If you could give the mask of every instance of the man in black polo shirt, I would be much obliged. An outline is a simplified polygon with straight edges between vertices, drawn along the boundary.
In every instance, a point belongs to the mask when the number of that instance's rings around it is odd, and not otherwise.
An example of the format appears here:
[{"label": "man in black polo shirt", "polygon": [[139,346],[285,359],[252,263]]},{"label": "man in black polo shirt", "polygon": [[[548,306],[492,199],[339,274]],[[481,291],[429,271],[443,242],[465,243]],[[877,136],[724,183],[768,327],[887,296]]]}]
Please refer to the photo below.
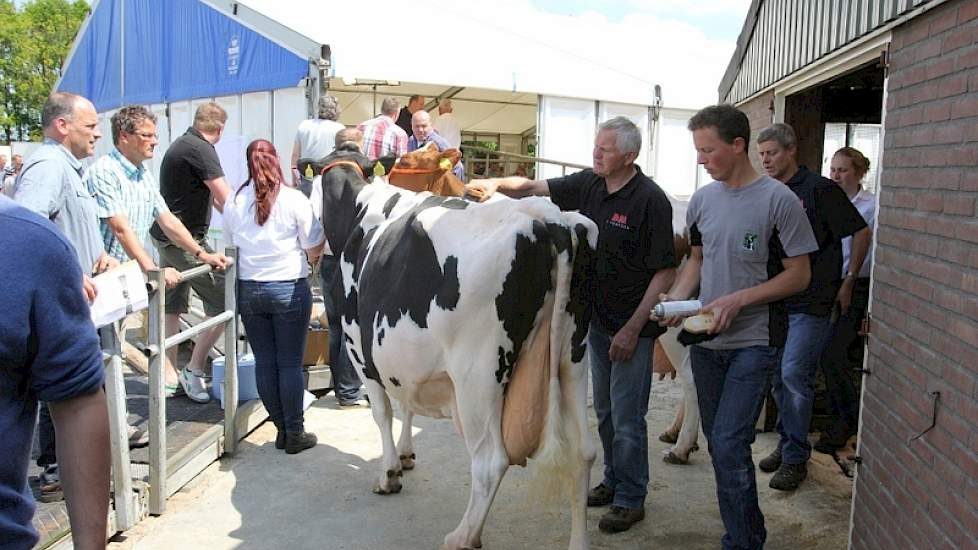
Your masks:
[{"label": "man in black polo shirt", "polygon": [[[208,102],[197,108],[192,126],[171,144],[163,157],[160,170],[160,191],[170,211],[181,221],[204,251],[214,253],[207,243],[207,238],[212,206],[223,212],[224,201],[230,193],[214,145],[220,140],[227,117],[226,112],[216,103]],[[210,318],[224,311],[224,274],[213,271],[208,275],[185,282],[166,292],[165,321],[167,336],[179,332],[179,315],[188,312],[190,286],[194,289],[203,302],[205,313]],[[176,367],[176,346],[167,352],[167,396],[177,391],[177,380],[190,399],[205,404],[210,398],[200,379],[209,351],[223,332],[223,326],[218,326],[202,333],[197,339],[190,362],[181,370]],[[180,272],[201,265],[201,261],[170,241],[158,224],[154,223],[149,232],[160,254],[160,267],[173,267]]]},{"label": "man in black polo shirt", "polygon": [[[760,470],[767,472],[777,471],[769,483],[770,487],[781,490],[795,490],[807,475],[807,462],[811,454],[811,447],[807,439],[813,406],[815,370],[831,331],[831,314],[836,300],[848,305],[857,275],[868,251],[870,240],[870,231],[862,217],[838,185],[796,163],[796,136],[791,126],[778,123],[760,132],[757,142],[764,170],[772,177],[786,184],[800,199],[813,229],[819,249],[810,255],[811,281],[806,290],[786,299],[789,318],[789,330],[779,366],[773,376],[773,388],[779,412],[777,427],[780,435],[779,447],[759,463]],[[853,235],[851,266],[842,284],[837,283],[842,264],[842,238]]]},{"label": "man in black polo shirt", "polygon": [[472,181],[467,187],[468,192],[484,200],[497,191],[516,198],[532,195],[548,195],[563,210],[578,210],[596,223],[599,229],[598,244],[595,256],[596,290],[591,306],[594,314],[588,335],[593,385],[593,398],[604,455],[604,480],[589,492],[588,506],[613,505],[601,519],[598,527],[607,532],[624,531],[643,518],[649,473],[646,420],[651,382],[651,356],[654,339],[666,330],[649,321],[649,310],[671,285],[675,275],[676,257],[674,248],[671,205],[665,193],[634,164],[641,145],[641,135],[637,127],[625,117],[617,117],[600,124],[593,151],[593,168],[560,178],[533,181],[516,177]]}]

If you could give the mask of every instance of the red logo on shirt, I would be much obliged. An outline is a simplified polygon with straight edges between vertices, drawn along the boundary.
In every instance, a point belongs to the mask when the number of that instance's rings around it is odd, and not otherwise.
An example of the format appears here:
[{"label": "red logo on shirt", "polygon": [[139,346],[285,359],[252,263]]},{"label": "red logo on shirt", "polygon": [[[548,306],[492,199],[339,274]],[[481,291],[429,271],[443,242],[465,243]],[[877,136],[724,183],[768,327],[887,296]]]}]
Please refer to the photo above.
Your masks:
[{"label": "red logo on shirt", "polygon": [[628,229],[627,220],[627,215],[619,213],[614,213],[611,217],[609,221],[610,224],[619,228],[624,229]]}]

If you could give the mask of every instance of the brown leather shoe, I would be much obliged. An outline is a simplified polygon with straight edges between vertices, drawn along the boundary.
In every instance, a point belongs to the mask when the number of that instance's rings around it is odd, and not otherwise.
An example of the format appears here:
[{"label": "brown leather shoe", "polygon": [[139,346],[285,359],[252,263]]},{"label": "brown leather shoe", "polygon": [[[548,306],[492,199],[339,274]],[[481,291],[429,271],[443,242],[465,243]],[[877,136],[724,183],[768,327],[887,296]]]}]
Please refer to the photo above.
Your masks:
[{"label": "brown leather shoe", "polygon": [[611,533],[623,532],[627,530],[635,523],[644,519],[645,515],[644,508],[634,509],[616,506],[612,506],[609,511],[599,520],[599,528],[603,531]]},{"label": "brown leather shoe", "polygon": [[602,483],[591,489],[588,494],[587,507],[597,507],[606,506],[612,503],[614,498],[614,491]]}]

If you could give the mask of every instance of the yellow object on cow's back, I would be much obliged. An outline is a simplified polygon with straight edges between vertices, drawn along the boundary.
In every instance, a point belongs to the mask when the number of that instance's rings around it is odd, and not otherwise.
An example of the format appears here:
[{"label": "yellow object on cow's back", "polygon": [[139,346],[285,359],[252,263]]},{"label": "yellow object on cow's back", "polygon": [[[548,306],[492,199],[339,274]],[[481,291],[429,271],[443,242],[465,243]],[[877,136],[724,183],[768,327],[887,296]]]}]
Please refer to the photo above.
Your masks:
[{"label": "yellow object on cow's back", "polygon": [[373,175],[376,177],[381,177],[385,175],[386,171],[382,163],[378,161],[375,164],[373,170]]},{"label": "yellow object on cow's back", "polygon": [[439,168],[442,170],[449,170],[453,167],[452,166],[450,159],[446,158],[442,158],[439,163]]}]

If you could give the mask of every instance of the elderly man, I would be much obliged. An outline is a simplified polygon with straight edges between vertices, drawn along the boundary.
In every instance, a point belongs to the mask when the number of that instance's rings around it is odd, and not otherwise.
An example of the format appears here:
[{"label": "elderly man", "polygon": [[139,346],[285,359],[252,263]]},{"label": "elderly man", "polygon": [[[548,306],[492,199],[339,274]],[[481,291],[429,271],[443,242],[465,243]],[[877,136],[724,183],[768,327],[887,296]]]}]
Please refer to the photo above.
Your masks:
[{"label": "elderly man", "polygon": [[339,106],[336,97],[325,95],[318,100],[318,118],[305,120],[300,123],[298,127],[291,157],[292,184],[309,197],[313,178],[300,173],[298,167],[298,159],[305,159],[320,160],[332,152],[335,145],[335,135],[345,127],[337,121],[339,116]]},{"label": "elderly man", "polygon": [[[785,184],[801,201],[818,243],[818,250],[811,255],[811,282],[804,291],[786,300],[789,317],[787,338],[779,365],[773,376],[773,387],[779,413],[777,426],[780,437],[779,446],[758,465],[763,472],[776,472],[769,482],[769,487],[780,490],[795,490],[807,476],[807,462],[811,454],[808,434],[814,400],[815,371],[831,332],[831,313],[836,300],[848,307],[856,279],[869,249],[871,234],[866,222],[838,185],[798,164],[795,132],[787,124],[776,124],[761,131],[757,139],[759,153],[766,174]],[[840,286],[837,279],[842,267],[842,240],[851,234],[853,243],[849,270]]]},{"label": "elderly man", "polygon": [[466,186],[469,194],[484,199],[499,191],[512,197],[547,195],[563,210],[578,210],[597,224],[599,232],[595,261],[596,288],[591,305],[594,315],[588,335],[595,409],[604,455],[604,479],[588,496],[588,506],[613,505],[599,522],[599,528],[608,532],[622,532],[644,518],[644,506],[649,478],[648,443],[646,420],[651,383],[651,357],[654,340],[666,330],[649,321],[649,312],[660,294],[669,288],[675,276],[676,257],[673,238],[671,205],[665,193],[633,163],[641,149],[640,130],[625,117],[616,117],[601,124],[594,140],[593,168],[560,178],[533,181],[518,177],[476,180]]},{"label": "elderly man", "polygon": [[[203,264],[201,255],[212,252],[207,242],[207,236],[212,206],[221,212],[230,190],[214,146],[220,140],[228,116],[221,106],[212,101],[198,106],[191,127],[171,144],[163,158],[160,170],[160,191],[170,212],[187,228],[197,245],[193,253],[173,242],[158,220],[151,228],[150,234],[159,253],[161,266],[185,271]],[[224,276],[222,272],[214,271],[206,275],[181,283],[165,295],[165,315],[166,334],[171,335],[179,331],[179,315],[187,313],[189,306],[189,292],[191,286],[203,303],[205,315],[212,318],[224,311]],[[184,368],[178,370],[182,385],[191,389],[186,393],[194,401],[205,403],[211,399],[200,378],[209,351],[223,332],[223,326],[217,326],[206,331],[198,337],[190,360]],[[167,360],[175,370],[177,350],[175,346],[167,352]],[[172,385],[167,392],[177,391]]]},{"label": "elderly man", "polygon": [[[52,223],[5,197],[0,197],[0,279],[5,283],[0,297],[0,415],[0,547],[7,549],[31,549],[39,540],[31,521],[35,507],[27,476],[39,399],[45,400],[57,426],[58,452],[74,547],[80,549],[105,548],[111,465],[107,406],[103,386],[103,362],[98,340],[82,290],[82,276],[74,247]],[[46,106],[44,114],[53,114]]]},{"label": "elderly man", "polygon": [[[82,159],[93,155],[95,142],[101,137],[98,127],[98,116],[91,102],[75,94],[56,92],[49,97],[42,108],[43,144],[26,160],[16,184],[14,199],[23,206],[52,221],[72,245],[83,277],[83,288],[89,302],[94,299],[96,290],[90,276],[119,265],[118,261],[106,254],[99,231],[96,202],[92,194],[82,182]],[[41,498],[46,501],[60,500],[61,492],[54,427],[48,407],[44,402],[40,410],[38,434],[40,451],[36,464],[44,469],[41,475]],[[137,441],[143,437],[142,432],[132,432]]]},{"label": "elderly man", "polygon": [[[171,241],[190,254],[215,268],[222,269],[226,266],[226,258],[219,254],[213,254],[203,249],[179,220],[169,210],[160,192],[156,180],[142,163],[152,158],[158,141],[156,133],[156,116],[143,106],[126,106],[111,116],[111,126],[114,149],[100,158],[87,171],[83,182],[95,194],[103,239],[107,252],[119,261],[135,260],[144,272],[158,269],[152,257],[144,248],[152,224],[155,220]],[[178,380],[182,382],[184,391],[189,391],[188,375],[180,377],[171,363],[171,368],[165,371],[166,383],[175,391]],[[163,269],[168,288],[173,288],[181,282],[180,273],[170,266]]]},{"label": "elderly man", "polygon": [[396,122],[399,127],[405,131],[406,135],[411,135],[412,131],[412,118],[415,113],[423,108],[426,99],[420,95],[413,95],[409,97],[408,104],[399,111]]},{"label": "elderly man", "polygon": [[[408,152],[414,151],[426,146],[429,143],[434,143],[440,152],[451,148],[445,139],[436,132],[432,125],[429,113],[423,110],[417,110],[412,117],[412,134],[408,141]],[[453,172],[460,180],[464,180],[464,171],[460,161],[453,166]]]},{"label": "elderly man", "polygon": [[397,98],[389,97],[383,100],[381,107],[381,114],[375,118],[362,123],[356,127],[363,135],[363,153],[371,160],[376,160],[382,157],[389,156],[398,157],[407,152],[408,134],[396,124],[394,118],[398,112],[399,104]]},{"label": "elderly man", "polygon": [[450,98],[445,98],[439,103],[438,108],[439,115],[433,124],[436,131],[443,137],[450,147],[455,148],[459,148],[461,144],[461,128],[454,116],[452,102]]}]

